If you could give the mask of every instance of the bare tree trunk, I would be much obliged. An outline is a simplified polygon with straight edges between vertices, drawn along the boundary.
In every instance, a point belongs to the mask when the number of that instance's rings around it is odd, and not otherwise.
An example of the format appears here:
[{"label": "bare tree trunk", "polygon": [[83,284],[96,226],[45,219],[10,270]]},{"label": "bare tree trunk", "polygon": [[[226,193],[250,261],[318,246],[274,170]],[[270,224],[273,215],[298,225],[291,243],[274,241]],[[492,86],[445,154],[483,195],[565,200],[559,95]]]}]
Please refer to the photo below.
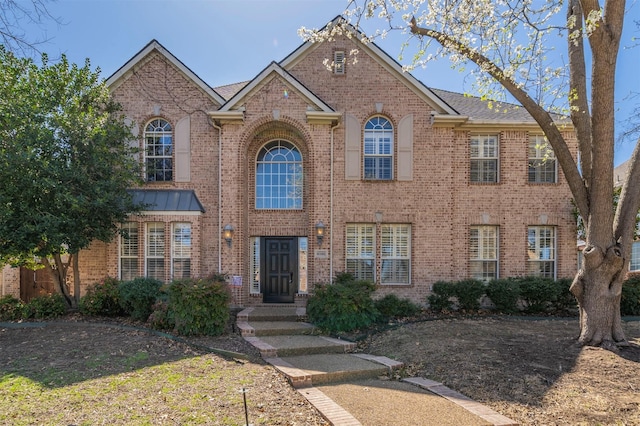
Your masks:
[{"label": "bare tree trunk", "polygon": [[624,269],[625,262],[618,244],[608,247],[605,251],[595,246],[587,246],[584,251],[585,266],[576,276],[570,289],[578,301],[580,312],[580,331],[579,343],[584,345],[601,346],[609,349],[627,344],[622,327],[620,313],[620,305],[622,285],[625,276]]},{"label": "bare tree trunk", "polygon": [[53,255],[55,266],[46,258],[42,258],[42,263],[49,271],[52,278],[55,290],[64,297],[66,303],[68,308],[73,308],[76,306],[74,298],[70,294],[69,288],[66,281],[67,279],[68,264],[63,263],[60,254]]}]

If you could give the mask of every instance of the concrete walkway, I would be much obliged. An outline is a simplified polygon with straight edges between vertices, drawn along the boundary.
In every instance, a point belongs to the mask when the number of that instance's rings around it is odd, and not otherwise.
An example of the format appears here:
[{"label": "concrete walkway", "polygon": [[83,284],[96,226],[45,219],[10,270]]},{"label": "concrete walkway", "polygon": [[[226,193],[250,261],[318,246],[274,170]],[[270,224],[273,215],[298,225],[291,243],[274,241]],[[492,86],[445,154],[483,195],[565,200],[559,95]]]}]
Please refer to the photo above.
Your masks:
[{"label": "concrete walkway", "polygon": [[304,308],[275,306],[248,308],[240,312],[237,317],[237,325],[243,337],[260,351],[264,359],[287,377],[290,382],[310,403],[314,405],[331,424],[338,426],[365,425],[380,426],[390,425],[399,426],[432,425],[436,426],[493,425],[518,425],[514,421],[437,382],[417,377],[404,379],[400,381],[390,379],[394,370],[402,368],[403,363],[380,356],[352,353],[355,349],[355,343],[318,335],[312,325],[305,322],[306,313]]}]

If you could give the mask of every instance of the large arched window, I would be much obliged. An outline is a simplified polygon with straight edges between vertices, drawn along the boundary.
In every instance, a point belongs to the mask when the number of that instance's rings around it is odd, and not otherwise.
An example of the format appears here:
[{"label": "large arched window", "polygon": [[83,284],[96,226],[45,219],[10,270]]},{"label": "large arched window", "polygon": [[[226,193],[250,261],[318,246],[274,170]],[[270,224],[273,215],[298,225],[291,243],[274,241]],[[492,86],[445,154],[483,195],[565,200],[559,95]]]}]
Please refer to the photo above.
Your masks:
[{"label": "large arched window", "polygon": [[393,179],[393,140],[394,136],[393,127],[389,120],[381,116],[376,116],[368,120],[364,129],[364,175],[365,179],[381,180],[389,180]]},{"label": "large arched window", "polygon": [[145,162],[146,180],[151,182],[158,181],[171,181],[173,178],[173,161],[172,157],[173,151],[173,146],[172,127],[168,122],[162,119],[154,119],[146,125],[144,134],[145,144]]},{"label": "large arched window", "polygon": [[277,140],[268,143],[259,151],[256,164],[256,209],[302,209],[303,191],[303,170],[302,157],[299,150],[291,143],[283,140]]}]

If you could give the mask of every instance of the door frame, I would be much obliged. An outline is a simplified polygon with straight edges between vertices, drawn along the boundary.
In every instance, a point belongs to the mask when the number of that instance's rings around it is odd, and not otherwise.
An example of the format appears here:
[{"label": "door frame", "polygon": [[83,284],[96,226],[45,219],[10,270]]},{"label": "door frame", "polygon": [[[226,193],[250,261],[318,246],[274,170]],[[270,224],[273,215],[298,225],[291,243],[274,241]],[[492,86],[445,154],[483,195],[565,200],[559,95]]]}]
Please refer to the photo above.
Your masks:
[{"label": "door frame", "polygon": [[[264,236],[260,238],[260,274],[261,290],[263,299],[263,303],[294,303],[299,286],[299,262],[298,255],[299,251],[298,244],[298,237],[286,236]],[[289,269],[293,269],[288,271],[291,276],[291,280],[288,289],[287,295],[280,294],[275,296],[268,293],[269,253],[268,240],[290,241],[290,248],[289,253],[291,257]]]}]

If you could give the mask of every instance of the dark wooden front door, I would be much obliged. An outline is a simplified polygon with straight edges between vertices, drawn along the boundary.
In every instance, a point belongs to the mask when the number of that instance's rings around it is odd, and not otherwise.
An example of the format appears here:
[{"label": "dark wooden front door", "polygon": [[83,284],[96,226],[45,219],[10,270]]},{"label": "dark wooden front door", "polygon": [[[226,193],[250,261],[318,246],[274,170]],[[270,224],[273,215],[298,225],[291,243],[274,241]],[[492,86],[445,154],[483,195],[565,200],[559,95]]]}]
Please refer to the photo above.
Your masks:
[{"label": "dark wooden front door", "polygon": [[24,302],[28,302],[33,298],[39,296],[53,293],[54,291],[53,281],[51,277],[50,272],[46,269],[41,269],[34,271],[30,269],[22,267],[20,270],[20,297]]},{"label": "dark wooden front door", "polygon": [[262,262],[261,269],[263,276],[261,280],[264,284],[263,295],[264,302],[271,303],[293,303],[295,294],[297,290],[298,273],[297,270],[297,238],[284,237],[265,237],[262,246],[264,251],[261,256]]}]

